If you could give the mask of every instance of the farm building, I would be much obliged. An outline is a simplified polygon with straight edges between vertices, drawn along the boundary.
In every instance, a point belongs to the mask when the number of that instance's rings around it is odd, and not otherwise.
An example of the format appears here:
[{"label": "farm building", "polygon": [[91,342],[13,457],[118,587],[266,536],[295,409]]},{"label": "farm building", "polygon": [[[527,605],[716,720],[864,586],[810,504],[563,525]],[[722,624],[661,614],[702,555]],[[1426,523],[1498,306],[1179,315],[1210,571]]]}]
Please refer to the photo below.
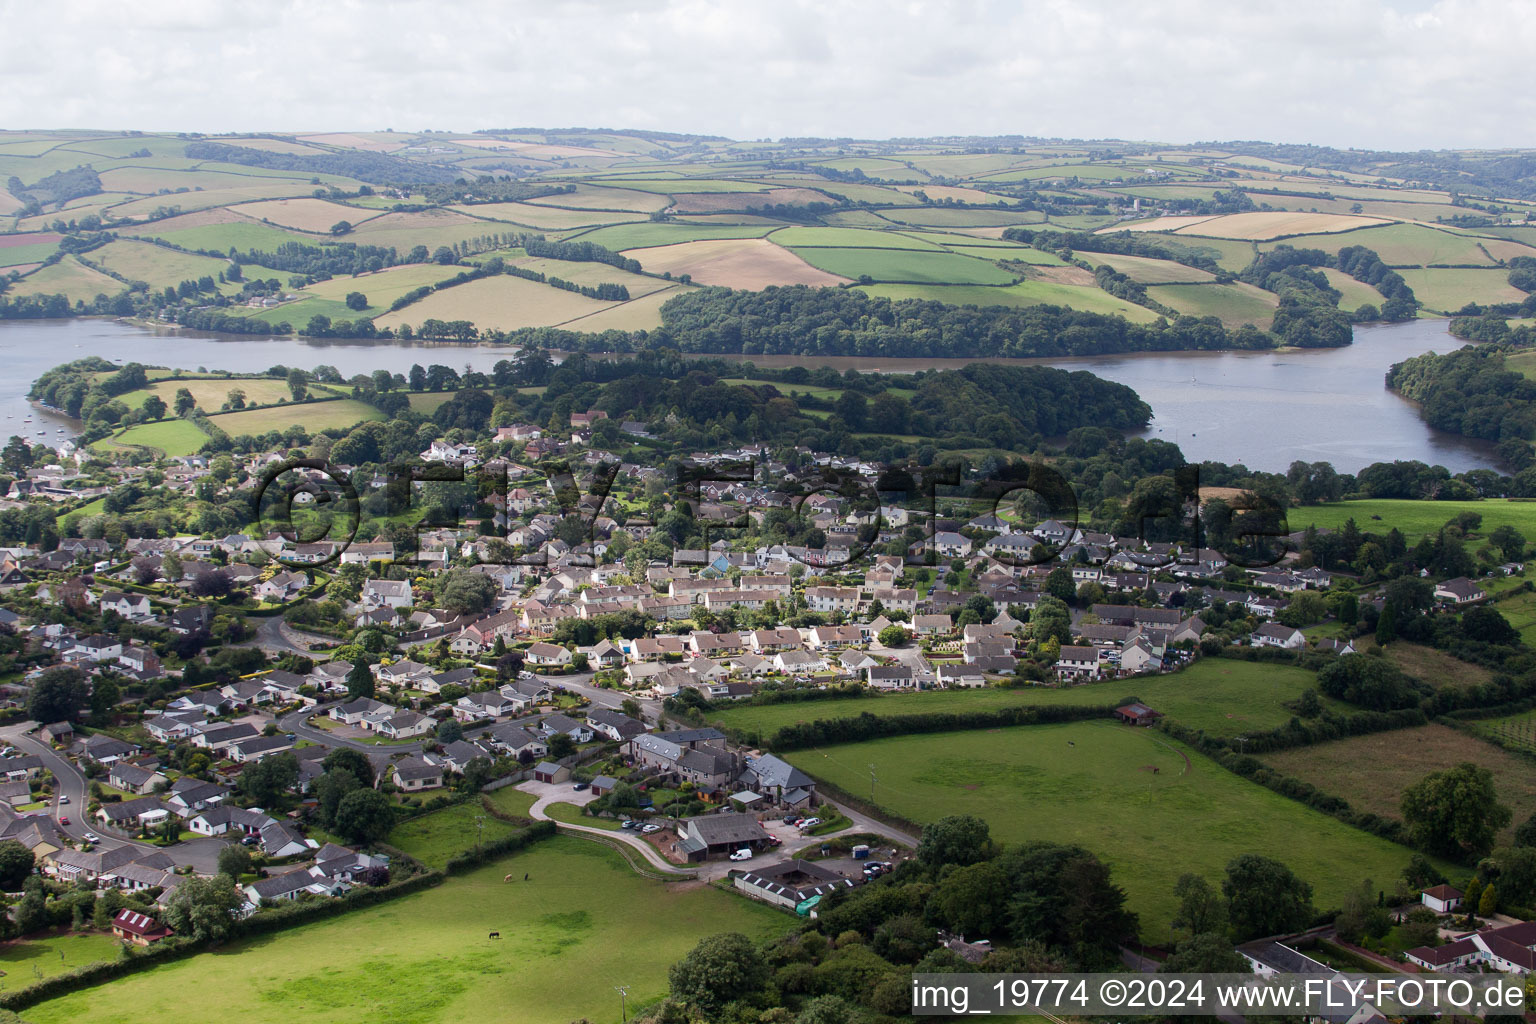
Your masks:
[{"label": "farm building", "polygon": [[1164,715],[1139,702],[1124,705],[1116,709],[1113,713],[1118,721],[1135,726],[1149,726]]},{"label": "farm building", "polygon": [[1421,895],[1423,905],[1438,913],[1450,913],[1455,911],[1460,905],[1464,895],[1462,891],[1447,884],[1440,884],[1424,890]]},{"label": "farm building", "polygon": [[732,882],[735,888],[751,897],[792,910],[808,899],[830,893],[838,889],[852,889],[856,882],[836,872],[813,862],[798,860],[788,860],[775,865],[770,865],[737,874]]}]

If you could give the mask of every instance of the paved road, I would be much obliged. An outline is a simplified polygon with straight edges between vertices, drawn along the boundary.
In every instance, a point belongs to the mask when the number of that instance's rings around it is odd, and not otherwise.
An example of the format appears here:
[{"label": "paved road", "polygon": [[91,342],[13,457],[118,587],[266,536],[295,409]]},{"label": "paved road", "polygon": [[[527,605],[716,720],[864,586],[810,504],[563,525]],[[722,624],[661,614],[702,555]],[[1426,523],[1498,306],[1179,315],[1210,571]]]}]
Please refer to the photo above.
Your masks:
[{"label": "paved road", "polygon": [[[57,823],[61,815],[70,818],[70,825],[59,824],[60,831],[79,841],[87,831],[100,835],[99,849],[114,849],[124,846],[133,846],[144,850],[164,852],[179,866],[189,865],[201,873],[215,874],[218,854],[226,844],[225,840],[213,837],[196,839],[165,848],[123,837],[85,819],[88,797],[87,781],[74,764],[34,737],[25,733],[37,725],[31,722],[22,722],[0,729],[0,739],[28,753],[37,754],[56,779],[55,795],[48,811]],[[58,799],[63,796],[69,797],[69,803],[61,805]]]},{"label": "paved road", "polygon": [[382,744],[372,743],[337,736],[333,733],[307,724],[309,718],[324,714],[332,707],[345,702],[334,701],[311,708],[303,708],[284,715],[277,719],[278,728],[282,731],[327,748],[345,747],[367,754],[374,762],[385,761],[397,753],[419,753],[427,742],[435,742],[435,738],[425,738],[411,742]]},{"label": "paved road", "polygon": [[308,649],[290,640],[282,619],[281,614],[257,618],[258,623],[255,637],[236,646],[258,646],[271,653],[310,655]]}]

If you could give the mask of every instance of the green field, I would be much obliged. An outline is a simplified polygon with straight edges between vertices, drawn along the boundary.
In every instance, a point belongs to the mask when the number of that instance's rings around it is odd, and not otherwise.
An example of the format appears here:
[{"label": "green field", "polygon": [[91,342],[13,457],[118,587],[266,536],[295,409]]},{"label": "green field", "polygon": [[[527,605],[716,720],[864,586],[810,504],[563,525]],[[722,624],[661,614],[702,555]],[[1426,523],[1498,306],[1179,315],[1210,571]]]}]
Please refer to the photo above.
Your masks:
[{"label": "green field", "polygon": [[707,721],[760,734],[764,741],[778,728],[800,722],[856,716],[867,712],[880,716],[941,712],[984,711],[1017,706],[1079,706],[1117,703],[1123,698],[1133,695],[1181,724],[1219,736],[1236,736],[1245,732],[1267,730],[1284,724],[1294,714],[1284,705],[1317,684],[1314,674],[1296,667],[1220,658],[1203,658],[1178,673],[1107,681],[1063,688],[1039,687],[1012,689],[949,690],[873,696],[869,698],[736,706],[706,714]]},{"label": "green field", "polygon": [[1320,236],[1308,237],[1261,243],[1261,248],[1268,249],[1280,244],[1298,247],[1319,247],[1331,253],[1346,246],[1361,245],[1376,251],[1383,261],[1394,267],[1419,267],[1436,264],[1492,266],[1493,262],[1485,252],[1478,247],[1478,239],[1447,230],[1416,224],[1398,223]]},{"label": "green field", "polygon": [[1145,284],[1192,284],[1212,281],[1215,277],[1207,271],[1166,260],[1126,255],[1087,253],[1082,257],[1094,265],[1107,265],[1136,281]]},{"label": "green field", "polygon": [[1368,304],[1379,307],[1385,300],[1381,294],[1368,284],[1358,281],[1341,271],[1331,268],[1322,268],[1322,272],[1327,278],[1330,286],[1342,293],[1339,305],[1341,309],[1352,311],[1363,305]]},{"label": "green field", "polygon": [[620,822],[616,820],[585,815],[578,806],[563,802],[556,802],[546,806],[545,810],[552,819],[560,822],[576,824],[613,831],[621,830]]},{"label": "green field", "polygon": [[493,842],[517,832],[519,827],[487,814],[477,801],[455,805],[405,821],[394,828],[387,839],[389,843],[430,867],[441,870],[452,857],[473,849],[478,841]]},{"label": "green field", "polygon": [[[117,397],[131,408],[138,408],[151,393],[158,395],[171,407],[177,391],[184,388],[191,392],[201,409],[208,412],[217,412],[226,401],[229,392],[238,389],[244,392],[248,405],[261,405],[276,404],[279,400],[291,401],[291,393],[286,380],[268,377],[242,378],[236,377],[162,381],[146,388],[126,393]],[[311,384],[311,391],[321,395],[337,393],[323,385]]]},{"label": "green field", "polygon": [[921,239],[913,235],[892,231],[881,231],[850,228],[788,227],[775,232],[769,237],[774,243],[787,247],[861,248],[900,249],[942,251],[941,246]]},{"label": "green field", "polygon": [[43,979],[96,962],[117,960],[119,956],[119,940],[108,932],[67,933],[0,943],[0,969],[5,975],[4,988],[13,990]]},{"label": "green field", "polygon": [[1011,843],[1037,839],[1084,845],[1112,866],[1115,881],[1127,889],[1129,907],[1140,915],[1143,937],[1150,942],[1167,942],[1174,909],[1173,884],[1180,874],[1193,871],[1218,884],[1225,865],[1238,854],[1258,853],[1279,858],[1313,886],[1319,908],[1337,907],[1345,891],[1367,877],[1383,887],[1399,876],[1411,851],[1360,831],[1223,770],[1204,757],[1158,733],[1105,721],[902,737],[795,752],[787,758],[798,767],[854,793],[868,793],[871,763],[877,775],[876,802],[919,823],[954,814],[976,814],[989,822],[994,837]]},{"label": "green field", "polygon": [[[184,280],[195,280],[205,276],[215,278],[230,265],[227,260],[190,254],[135,240],[119,240],[89,253],[86,258],[96,265],[129,281],[144,281],[154,288],[174,287]],[[225,294],[239,291],[239,285],[220,284],[217,289]]]},{"label": "green field", "polygon": [[53,265],[42,267],[11,284],[6,293],[11,298],[34,295],[63,294],[72,302],[93,300],[97,294],[115,295],[125,290],[125,286],[108,275],[84,265],[74,256],[67,256]]},{"label": "green field", "polygon": [[384,414],[371,405],[350,398],[345,399],[273,406],[266,408],[211,415],[210,420],[233,437],[244,435],[260,435],[275,430],[280,432],[295,424],[302,425],[310,434],[329,428],[348,428],[365,421],[383,419]]},{"label": "green field", "polygon": [[1501,525],[1510,525],[1528,538],[1536,538],[1536,502],[1490,499],[1479,501],[1415,501],[1392,499],[1364,499],[1320,505],[1296,507],[1288,510],[1287,519],[1291,531],[1301,530],[1310,525],[1320,528],[1340,529],[1348,518],[1353,518],[1361,531],[1385,534],[1394,527],[1402,531],[1411,546],[1423,534],[1436,532],[1455,516],[1470,511],[1483,517],[1478,533],[1486,534]]},{"label": "green field", "polygon": [[1266,330],[1273,317],[1278,300],[1274,294],[1245,283],[1236,282],[1229,284],[1167,284],[1150,286],[1147,293],[1150,297],[1185,314],[1201,317],[1216,316],[1229,328],[1249,323]]},{"label": "green field", "polygon": [[151,1019],[170,1024],[207,1020],[208,1010],[188,992],[218,993],[220,1005],[238,1007],[241,1019],[252,1024],[351,1024],[363,1020],[409,1024],[508,1021],[564,1022],[584,1017],[598,1024],[619,1020],[615,985],[629,985],[629,1012],[664,995],[667,969],[704,936],[730,930],[761,939],[790,929],[793,917],[708,887],[682,889],[637,877],[617,854],[582,839],[555,837],[521,853],[421,893],[160,967],[30,1007],[25,1016],[35,1024],[134,1024]]},{"label": "green field", "polygon": [[[1500,842],[1511,842],[1515,828],[1536,812],[1536,761],[1509,753],[1477,737],[1476,731],[1501,731],[1506,741],[1529,736],[1536,712],[1507,718],[1467,724],[1463,730],[1437,724],[1350,738],[1263,755],[1261,761],[1281,772],[1311,783],[1324,793],[1346,799],[1354,809],[1401,821],[1401,793],[1430,773],[1470,761],[1493,772],[1498,799],[1513,811],[1512,823],[1500,835]],[[1527,744],[1527,748],[1536,752],[1536,744]],[[1341,765],[1349,765],[1349,771],[1339,771]]]},{"label": "green field", "polygon": [[1453,312],[1470,302],[1485,304],[1524,301],[1526,294],[1508,283],[1508,271],[1503,268],[1478,269],[1474,268],[1449,268],[1419,269],[1410,268],[1397,271],[1413,290],[1420,302],[1431,311]]},{"label": "green field", "polygon": [[738,238],[761,238],[775,229],[773,225],[712,225],[680,223],[639,223],[599,228],[567,236],[569,240],[587,241],[617,251],[666,245],[691,241]]},{"label": "green field", "polygon": [[140,446],[155,449],[170,457],[195,454],[209,439],[193,421],[173,418],[155,422],[134,425],[97,444],[105,447]]},{"label": "green field", "polygon": [[912,298],[941,301],[955,305],[999,305],[1017,307],[1045,304],[1068,306],[1085,311],[1120,315],[1134,322],[1151,322],[1159,316],[1150,309],[1120,300],[1095,287],[1085,287],[1038,280],[1027,280],[1005,287],[950,285],[881,284],[860,287],[866,294],[883,296],[896,300]]}]

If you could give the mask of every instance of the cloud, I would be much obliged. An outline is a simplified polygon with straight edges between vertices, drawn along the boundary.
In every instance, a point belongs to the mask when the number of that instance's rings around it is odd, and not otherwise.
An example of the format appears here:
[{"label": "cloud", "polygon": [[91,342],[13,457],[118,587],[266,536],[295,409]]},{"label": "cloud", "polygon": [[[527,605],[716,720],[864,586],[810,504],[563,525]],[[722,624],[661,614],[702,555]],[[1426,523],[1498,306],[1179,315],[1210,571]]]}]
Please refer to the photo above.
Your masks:
[{"label": "cloud", "polygon": [[1527,87],[1536,20],[1506,0],[1297,0],[1281,6],[1170,0],[1158,5],[1073,0],[910,2],[771,0],[577,0],[563,3],[292,0],[267,5],[69,0],[43,5],[0,0],[0,122],[13,127],[81,127],[203,131],[552,127],[638,127],[736,137],[1007,134],[1163,140],[1259,139],[1392,149],[1519,145],[1536,103]]}]

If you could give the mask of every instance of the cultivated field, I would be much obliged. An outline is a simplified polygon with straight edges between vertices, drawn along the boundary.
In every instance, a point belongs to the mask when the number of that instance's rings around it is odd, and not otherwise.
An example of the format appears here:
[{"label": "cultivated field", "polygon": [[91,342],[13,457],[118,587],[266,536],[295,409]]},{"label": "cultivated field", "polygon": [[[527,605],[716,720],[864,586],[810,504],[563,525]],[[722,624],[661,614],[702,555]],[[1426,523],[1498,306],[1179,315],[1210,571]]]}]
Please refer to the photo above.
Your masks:
[{"label": "cultivated field", "polygon": [[[182,380],[168,380],[156,383],[150,387],[123,394],[117,397],[131,408],[138,408],[151,393],[159,395],[169,407],[173,406],[176,392],[185,387],[205,412],[216,412],[225,404],[229,392],[236,389],[243,391],[248,405],[268,405],[291,400],[291,392],[285,380],[267,377],[251,378],[217,378]],[[323,385],[311,385],[311,390],[320,393],[333,393]]]},{"label": "cultivated field", "polygon": [[1499,800],[1514,811],[1512,823],[1501,835],[1501,841],[1509,842],[1515,827],[1536,812],[1536,761],[1513,755],[1464,731],[1434,723],[1420,727],[1355,737],[1263,755],[1261,759],[1276,770],[1314,784],[1320,791],[1346,799],[1353,808],[1400,820],[1401,793],[1428,774],[1469,762],[1492,770]]},{"label": "cultivated field", "polygon": [[1444,268],[1422,269],[1407,268],[1398,271],[1414,291],[1416,297],[1430,311],[1451,313],[1470,302],[1485,304],[1523,301],[1528,295],[1508,283],[1508,271],[1503,268],[1478,269],[1474,268]]},{"label": "cultivated field", "polygon": [[608,330],[651,330],[661,325],[660,308],[667,300],[684,291],[690,290],[687,286],[679,284],[636,297],[626,302],[608,304],[608,308],[566,322],[560,326],[568,330],[598,333]]},{"label": "cultivated field", "polygon": [[1134,281],[1145,284],[1189,284],[1213,281],[1215,276],[1209,272],[1169,261],[1133,256],[1096,253],[1087,253],[1082,256],[1093,265],[1106,265],[1128,276]]},{"label": "cultivated field", "polygon": [[1020,307],[1042,304],[1062,305],[1087,311],[1119,315],[1135,322],[1152,322],[1158,315],[1147,308],[1120,300],[1097,288],[1087,288],[1036,280],[1026,280],[1010,286],[1000,287],[935,284],[931,285],[881,284],[860,287],[868,294],[885,296],[894,300],[912,298],[941,301],[954,305],[996,305]]},{"label": "cultivated field", "polygon": [[1314,887],[1319,907],[1336,907],[1346,889],[1367,877],[1382,885],[1399,876],[1411,851],[1360,831],[1223,770],[1199,754],[1154,732],[1106,721],[900,737],[791,753],[787,759],[802,769],[854,793],[868,794],[871,763],[877,776],[875,802],[923,823],[951,814],[974,814],[988,820],[994,837],[1013,843],[1036,839],[1081,844],[1112,866],[1115,881],[1126,888],[1129,907],[1140,915],[1142,935],[1150,942],[1167,942],[1175,905],[1172,889],[1177,876],[1191,870],[1218,884],[1225,865],[1238,854],[1257,853],[1278,857]]},{"label": "cultivated field", "polygon": [[639,261],[646,271],[652,273],[671,273],[674,278],[688,273],[694,283],[757,290],[772,285],[803,284],[828,287],[849,279],[815,267],[799,256],[764,239],[739,238],[689,242],[661,247],[626,250],[624,254]]},{"label": "cultivated field", "polygon": [[[184,280],[196,280],[205,276],[215,278],[229,267],[229,261],[177,251],[135,240],[124,240],[111,243],[88,254],[85,259],[129,281],[144,281],[154,288],[174,287]],[[217,284],[220,292],[238,292],[239,285]],[[115,283],[115,291],[123,286]]]},{"label": "cultivated field", "polygon": [[261,221],[267,221],[286,228],[319,234],[328,234],[333,226],[344,220],[355,227],[380,215],[378,211],[371,211],[315,198],[296,198],[246,204],[237,208],[238,212]]},{"label": "cultivated field", "polygon": [[[371,308],[384,310],[396,299],[420,286],[436,284],[453,278],[462,272],[461,268],[443,266],[433,263],[404,265],[352,277],[339,277],[312,284],[303,289],[304,294],[331,301],[343,302],[350,292],[363,292],[368,299]],[[349,311],[339,314],[345,318],[356,318],[359,314]]]},{"label": "cultivated field", "polygon": [[43,267],[10,284],[6,294],[12,297],[36,295],[63,294],[73,301],[91,301],[98,294],[115,295],[123,290],[123,285],[109,276],[82,264],[77,257],[71,255],[50,266]]},{"label": "cultivated field", "polygon": [[[298,1018],[316,1024],[351,1024],[362,1019],[399,1024],[454,1024],[467,1021],[611,1021],[619,1005],[612,985],[629,984],[629,1010],[661,998],[666,989],[666,971],[704,935],[737,930],[759,939],[793,927],[792,917],[709,887],[680,888],[638,878],[615,853],[584,841],[558,837],[433,889],[370,908],[183,960],[37,1005],[25,1013],[34,1024],[137,1024],[147,1019],[180,1024],[207,1019],[188,991],[217,992],[220,1004],[241,1006],[241,1019],[252,1024],[288,1024]],[[502,940],[487,940],[490,931],[500,931]],[[509,871],[518,881],[502,882]]]},{"label": "cultivated field", "polygon": [[553,326],[609,308],[615,304],[505,274],[473,281],[436,292],[417,302],[376,319],[375,324],[394,328],[407,323],[417,328],[427,319],[473,321],[478,327],[507,330],[523,327]]},{"label": "cultivated field", "polygon": [[1179,228],[1180,234],[1260,241],[1287,236],[1344,232],[1386,222],[1379,219],[1337,214],[1265,211],[1231,214],[1217,217]]},{"label": "cultivated field", "polygon": [[481,204],[452,207],[455,211],[468,216],[506,222],[544,230],[564,230],[601,225],[645,220],[647,215],[636,212],[569,210],[518,202],[513,203]]}]

